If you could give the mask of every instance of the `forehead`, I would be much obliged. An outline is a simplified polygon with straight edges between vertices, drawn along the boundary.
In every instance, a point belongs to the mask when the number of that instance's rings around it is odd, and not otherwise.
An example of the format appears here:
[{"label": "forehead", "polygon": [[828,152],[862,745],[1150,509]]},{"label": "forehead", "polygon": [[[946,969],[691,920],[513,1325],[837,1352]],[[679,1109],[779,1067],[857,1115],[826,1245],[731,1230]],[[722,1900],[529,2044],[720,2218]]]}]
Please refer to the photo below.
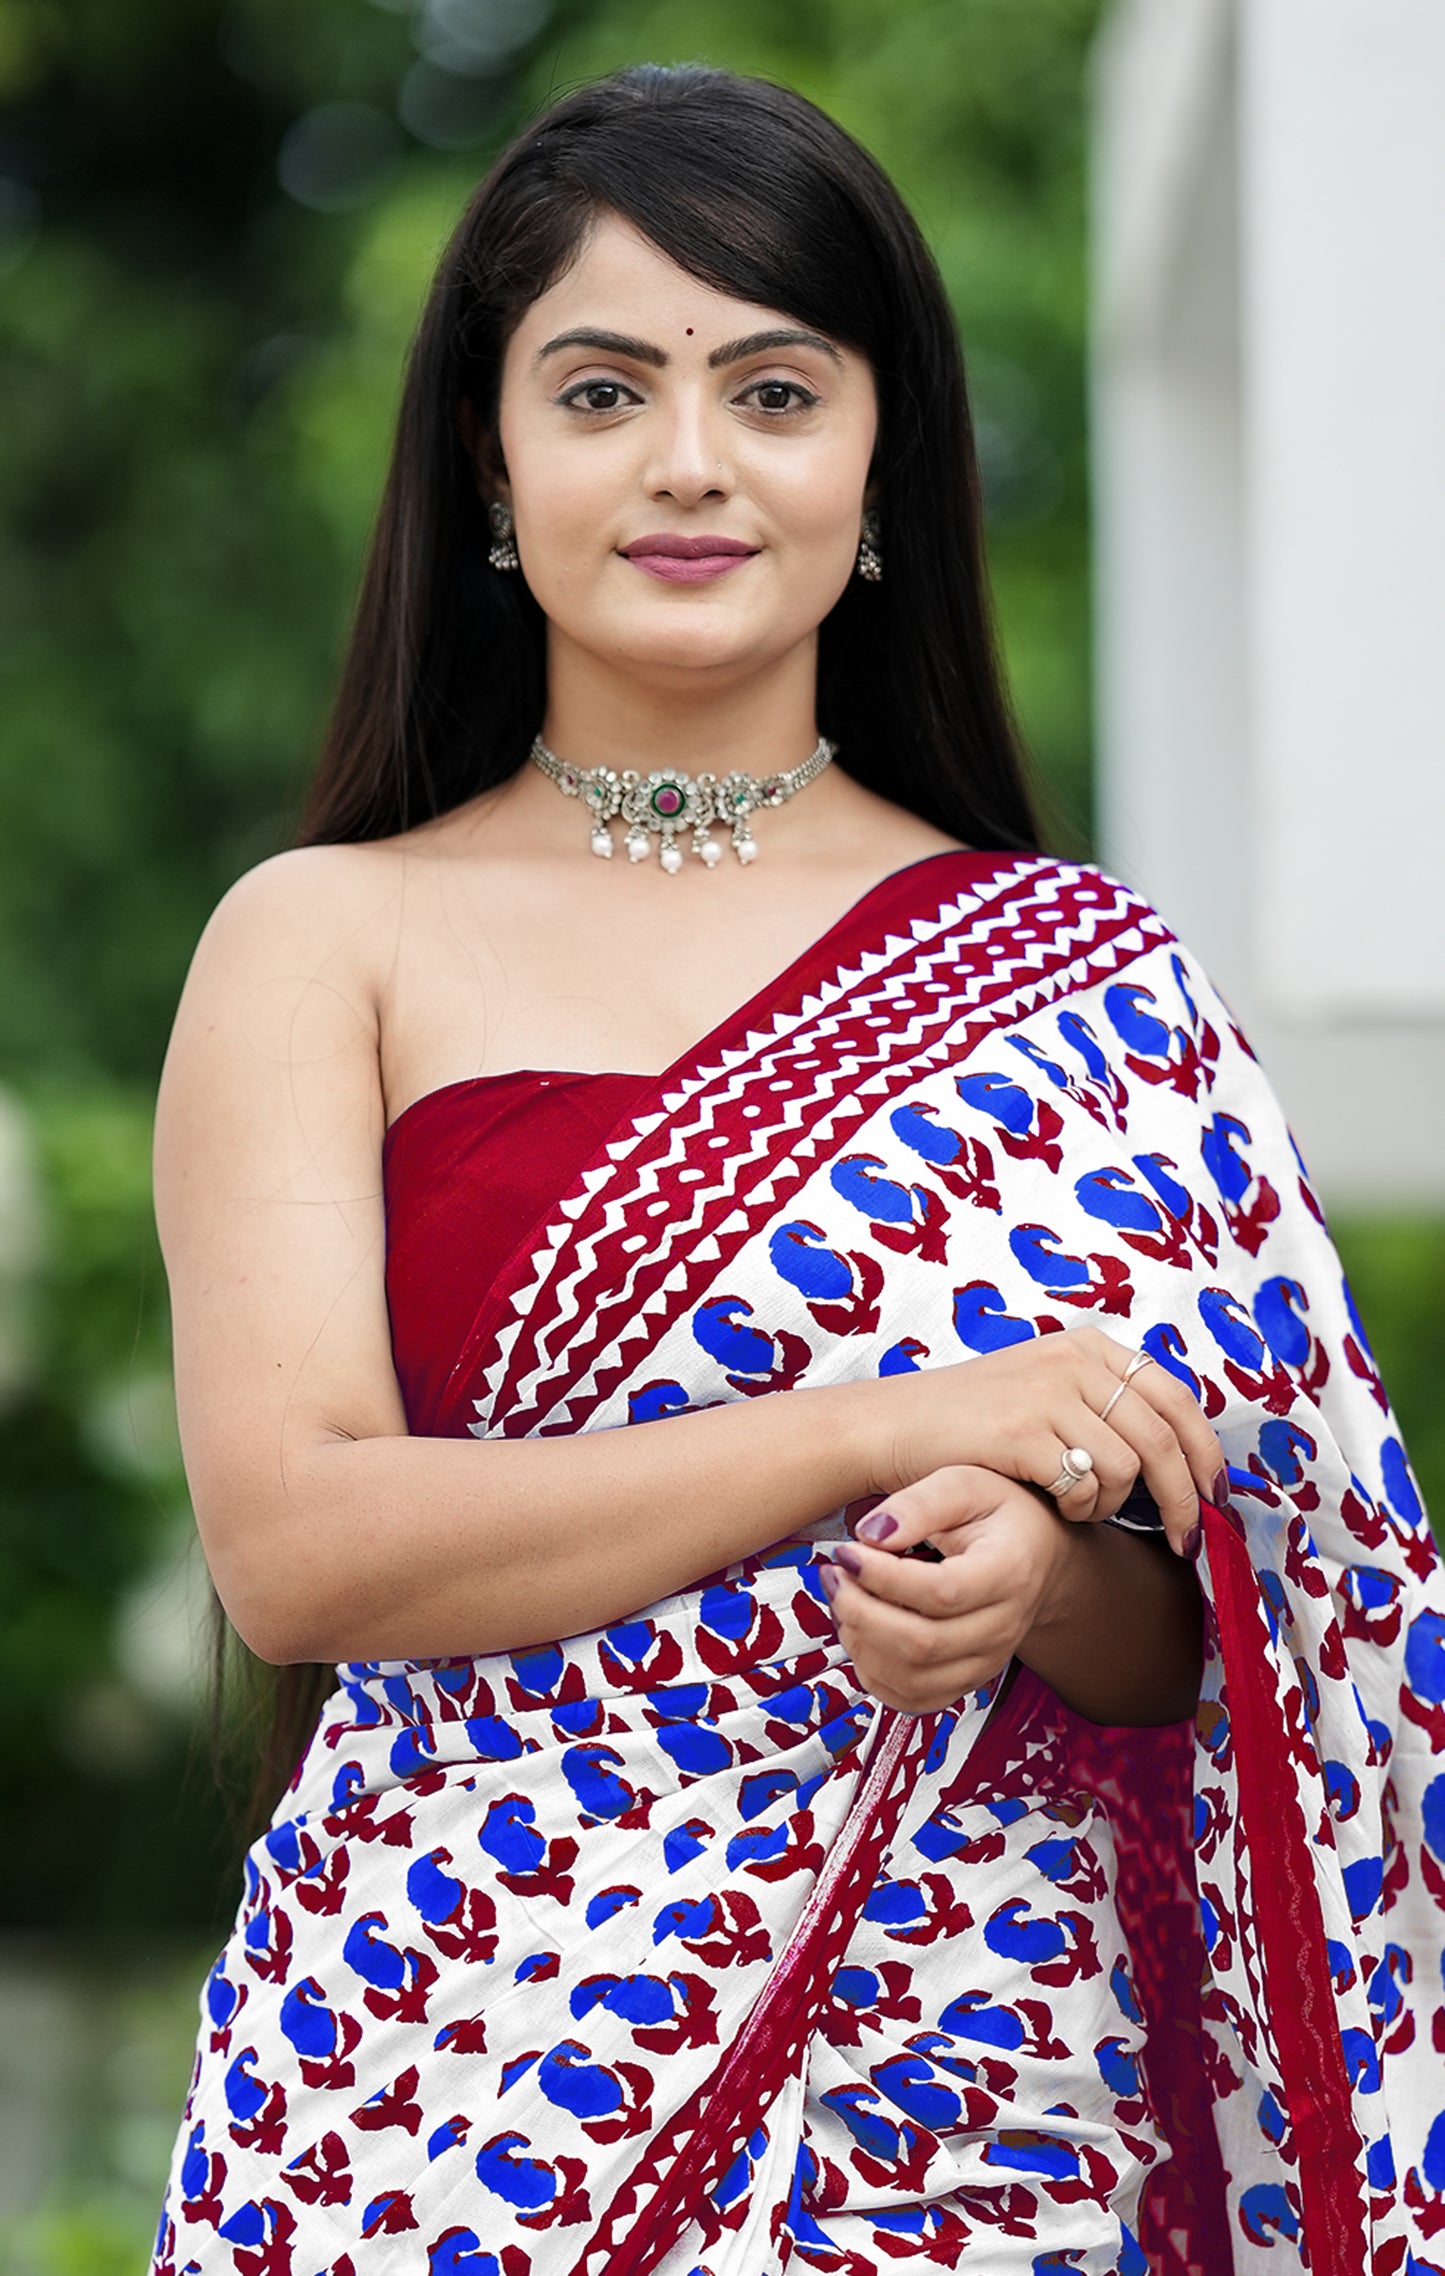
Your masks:
[{"label": "forehead", "polygon": [[773,325],[797,322],[788,311],[730,296],[690,274],[629,223],[608,213],[593,221],[572,264],[526,311],[512,338],[526,351],[561,329],[586,326],[624,331],[670,346],[687,339],[689,326],[699,349]]}]

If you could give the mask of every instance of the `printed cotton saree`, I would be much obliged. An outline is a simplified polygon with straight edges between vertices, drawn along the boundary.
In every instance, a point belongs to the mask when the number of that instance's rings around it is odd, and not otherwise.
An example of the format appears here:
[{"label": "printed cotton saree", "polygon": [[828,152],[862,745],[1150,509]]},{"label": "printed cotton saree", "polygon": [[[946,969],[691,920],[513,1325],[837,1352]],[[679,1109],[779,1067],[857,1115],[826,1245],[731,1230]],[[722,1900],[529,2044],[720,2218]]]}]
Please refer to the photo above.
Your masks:
[{"label": "printed cotton saree", "polygon": [[466,1661],[349,1664],[249,1870],[237,1925],[205,1988],[196,2070],[157,2243],[154,2275],[335,2276],[750,2276],[899,2269],[1425,2276],[1445,2255],[1445,1591],[1396,1428],[1306,1177],[1257,1065],[1207,981],[1148,906],[1097,872],[1033,856],[947,854],[889,878],[771,987],[657,1080],[571,1101],[556,1192],[483,1263],[491,1155],[457,1140],[486,1083],[419,1101],[387,1161],[393,1319],[413,1430],[487,1438],[629,1427],[704,1404],[940,1364],[1090,1320],[1171,1370],[1200,1398],[1229,1455],[1228,1507],[1203,1512],[1210,1657],[1197,1721],[1166,1731],[1101,1731],[1020,1670],[937,1716],[897,1717],[860,1690],[817,1585],[830,1521],[605,1631]]}]

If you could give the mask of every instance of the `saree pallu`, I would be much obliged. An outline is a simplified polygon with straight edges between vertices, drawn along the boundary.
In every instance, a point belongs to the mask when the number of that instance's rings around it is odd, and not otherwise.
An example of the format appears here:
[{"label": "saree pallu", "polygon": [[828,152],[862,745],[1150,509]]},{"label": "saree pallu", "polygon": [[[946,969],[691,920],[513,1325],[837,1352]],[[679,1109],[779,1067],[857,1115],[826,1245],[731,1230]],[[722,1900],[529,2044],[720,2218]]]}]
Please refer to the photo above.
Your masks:
[{"label": "saree pallu", "polygon": [[1265,1083],[1222,1004],[1152,910],[1096,871],[1028,856],[937,855],[884,882],[772,986],[629,1103],[477,1299],[417,1429],[495,1437],[626,1427],[710,1403],[940,1364],[1091,1320],[1187,1382],[1227,1448],[1228,1508],[1204,1510],[1208,1667],[1195,1725],[1158,1732],[1097,1730],[1021,1670],[937,1717],[898,1718],[861,1691],[817,1585],[827,1524],[598,1634],[458,1663],[350,1664],[249,1871],[239,1922],[205,1989],[195,2075],[156,2246],[155,2276],[651,2276],[760,2276],[921,2266],[1194,2276],[1307,2267],[1323,2276],[1426,2276],[1445,2256],[1445,1607],[1436,1555],[1387,1404],[1309,1185]]}]

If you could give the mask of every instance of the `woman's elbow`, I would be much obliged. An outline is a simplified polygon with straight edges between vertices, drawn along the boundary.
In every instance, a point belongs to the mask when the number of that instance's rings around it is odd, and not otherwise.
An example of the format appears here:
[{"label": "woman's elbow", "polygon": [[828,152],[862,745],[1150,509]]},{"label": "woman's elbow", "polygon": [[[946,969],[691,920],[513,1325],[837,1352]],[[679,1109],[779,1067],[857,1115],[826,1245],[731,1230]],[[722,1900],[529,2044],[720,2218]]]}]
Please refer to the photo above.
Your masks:
[{"label": "woman's elbow", "polygon": [[248,1651],[260,1660],[275,1667],[335,1659],[338,1655],[328,1647],[335,1622],[323,1576],[292,1540],[250,1528],[241,1538],[218,1536],[218,1529],[201,1522],[200,1531],[214,1589],[228,1622]]},{"label": "woman's elbow", "polygon": [[233,1575],[224,1582],[212,1572],[216,1593],[231,1628],[253,1657],[276,1668],[334,1658],[320,1643],[324,1621],[318,1617],[316,1607],[301,1600],[297,1594],[277,1586],[274,1575],[266,1584],[239,1585]]},{"label": "woman's elbow", "polygon": [[341,1509],[330,1469],[316,1457],[333,1443],[330,1438],[289,1449],[274,1466],[239,1460],[234,1447],[207,1450],[187,1463],[194,1515],[214,1588],[231,1627],[254,1657],[277,1667],[365,1655],[334,1650],[335,1639],[347,1631],[358,1574],[334,1553],[347,1533],[336,1521]]}]

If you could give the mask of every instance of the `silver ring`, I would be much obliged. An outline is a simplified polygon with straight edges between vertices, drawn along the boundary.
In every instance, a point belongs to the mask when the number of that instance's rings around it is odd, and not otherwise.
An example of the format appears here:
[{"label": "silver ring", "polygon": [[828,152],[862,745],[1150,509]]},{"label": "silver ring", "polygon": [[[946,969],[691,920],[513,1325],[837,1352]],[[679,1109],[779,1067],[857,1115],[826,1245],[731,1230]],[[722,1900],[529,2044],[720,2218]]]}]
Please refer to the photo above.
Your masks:
[{"label": "silver ring", "polygon": [[1151,1354],[1141,1349],[1132,1355],[1116,1388],[1100,1412],[1100,1420],[1106,1420],[1134,1377],[1143,1367],[1155,1363]]},{"label": "silver ring", "polygon": [[1079,1447],[1067,1448],[1063,1454],[1060,1475],[1047,1490],[1054,1497],[1079,1485],[1094,1471],[1093,1458],[1086,1448]]}]

